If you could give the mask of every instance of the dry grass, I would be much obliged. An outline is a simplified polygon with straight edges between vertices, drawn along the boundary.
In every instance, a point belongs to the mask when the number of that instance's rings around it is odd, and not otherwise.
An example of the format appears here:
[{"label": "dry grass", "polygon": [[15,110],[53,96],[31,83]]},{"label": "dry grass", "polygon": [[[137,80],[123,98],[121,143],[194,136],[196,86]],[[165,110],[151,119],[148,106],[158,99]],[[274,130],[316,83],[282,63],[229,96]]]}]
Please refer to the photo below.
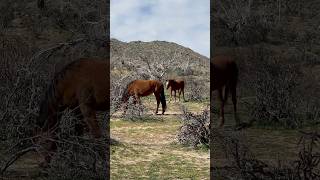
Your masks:
[{"label": "dry grass", "polygon": [[[315,126],[309,126],[297,129],[285,129],[281,127],[264,127],[254,126],[250,128],[245,129],[241,131],[236,131],[232,133],[241,133],[241,141],[245,143],[255,158],[260,160],[267,164],[276,165],[280,162],[285,165],[287,164],[291,165],[291,162],[296,161],[299,154],[299,140],[301,137],[300,131],[310,132],[315,131],[320,132],[320,126],[319,125]],[[221,144],[216,143],[212,149],[211,158],[212,164],[215,168],[213,173],[215,178],[223,177],[229,171],[223,167],[230,166],[230,159],[227,158],[225,152],[222,148]],[[226,124],[224,130],[232,132],[234,127],[235,123],[233,119],[233,113],[232,106],[230,103],[226,108]],[[246,109],[240,107],[239,112],[241,120],[245,122],[249,119],[245,110]],[[213,120],[214,120],[213,124],[215,127],[218,123],[217,114],[212,114]]]},{"label": "dry grass", "polygon": [[[176,143],[175,138],[178,128],[182,125],[177,115],[180,113],[179,108],[179,103],[169,103],[166,115],[162,116],[158,115],[150,120],[146,119],[138,121],[127,121],[117,118],[111,118],[111,137],[114,138],[121,143],[111,147],[111,179],[125,179],[129,178],[136,179],[209,179],[209,164],[210,162],[208,149],[203,148],[195,149],[182,146]],[[185,105],[194,112],[198,112],[206,103],[183,102],[184,106]],[[149,101],[148,98],[144,98],[143,102],[147,107],[149,109],[154,110],[155,107],[154,100]]]}]

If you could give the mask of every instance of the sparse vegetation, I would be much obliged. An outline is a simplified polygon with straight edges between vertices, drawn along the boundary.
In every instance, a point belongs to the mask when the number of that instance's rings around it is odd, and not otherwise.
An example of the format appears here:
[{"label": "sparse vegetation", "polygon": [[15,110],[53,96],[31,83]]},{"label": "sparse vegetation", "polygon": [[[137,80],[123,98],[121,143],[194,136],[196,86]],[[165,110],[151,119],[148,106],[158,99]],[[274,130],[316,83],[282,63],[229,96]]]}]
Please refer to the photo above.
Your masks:
[{"label": "sparse vegetation", "polygon": [[[171,179],[187,179],[191,178],[209,179],[209,163],[208,148],[199,149],[201,148],[196,149],[184,146],[175,141],[178,132],[182,124],[180,119],[174,112],[180,112],[178,104],[174,105],[168,106],[170,114],[165,116],[160,119],[147,119],[131,121],[124,120],[121,118],[113,117],[111,120],[111,137],[120,142],[118,145],[111,146],[111,177],[121,179],[131,177],[136,177],[148,179],[152,178]],[[194,113],[203,108],[203,107],[190,102],[186,102],[185,105],[187,107]],[[154,101],[148,102],[148,100],[144,98],[143,102],[148,108],[154,108]]]},{"label": "sparse vegetation", "polygon": [[[106,1],[67,1],[46,1],[44,8],[38,9],[36,0],[15,2],[1,1],[0,7],[4,14],[0,19],[0,35],[1,42],[0,49],[1,53],[0,94],[1,99],[0,108],[0,134],[1,138],[0,159],[0,177],[14,179],[33,179],[37,178],[48,179],[56,178],[63,179],[71,179],[84,177],[88,178],[103,179],[107,176],[108,153],[107,140],[95,141],[90,138],[76,136],[73,127],[75,118],[71,112],[64,112],[62,122],[57,131],[57,135],[61,138],[56,142],[58,146],[57,153],[53,155],[53,160],[47,169],[43,170],[38,167],[39,155],[33,151],[42,149],[42,146],[35,146],[31,140],[34,135],[35,121],[38,114],[40,100],[55,73],[67,64],[81,57],[108,57],[107,44]],[[107,130],[107,123],[102,123],[103,127]],[[44,137],[44,141],[51,140]]]},{"label": "sparse vegetation", "polygon": [[197,147],[198,144],[203,145],[209,147],[210,126],[208,125],[210,124],[209,111],[208,109],[203,110],[200,114],[195,114],[191,112],[189,112],[185,106],[182,106],[181,109],[182,113],[181,117],[180,117],[183,122],[183,124],[180,128],[177,135],[178,142],[182,143],[180,144],[188,145],[193,147]]},{"label": "sparse vegetation", "polygon": [[[183,125],[177,116],[182,112],[179,108],[180,104],[185,105],[189,109],[184,115],[191,117],[189,113],[201,112],[207,104],[209,93],[209,60],[206,58],[190,50],[176,44],[172,43],[156,41],[152,42],[132,42],[126,43],[113,39],[111,40],[111,80],[112,84],[111,97],[112,101],[111,134],[112,138],[116,139],[120,144],[112,146],[111,165],[111,176],[120,179],[131,177],[152,178],[167,178],[172,179],[191,178],[196,178],[209,179],[209,165],[208,148],[199,148],[195,149],[183,146],[184,142],[178,140],[177,135],[182,133],[179,127]],[[136,79],[156,79],[162,81],[165,85],[165,79],[178,78],[184,78],[186,82],[185,89],[185,95],[187,102],[168,102],[169,98],[169,91],[165,90],[167,102],[167,110],[164,116],[161,115],[157,116],[153,115],[156,102],[156,98],[152,95],[142,98],[142,105],[135,105],[131,102],[125,115],[121,116],[121,110],[120,102],[123,91],[128,83]],[[208,128],[208,124],[198,127],[199,124],[193,124],[193,128],[200,128],[199,133],[207,133],[205,134],[193,134],[197,138],[202,139],[194,144],[203,143],[205,147],[208,143],[208,130],[203,131],[203,128]],[[200,123],[209,123],[208,112],[204,111],[200,119]]]},{"label": "sparse vegetation", "polygon": [[[319,76],[314,72],[319,72],[319,44],[315,42],[320,36],[319,31],[315,28],[319,26],[315,18],[319,16],[317,9],[320,5],[313,0],[303,2],[298,0],[280,1],[257,1],[243,0],[239,1],[230,0],[226,1],[216,1],[212,7],[213,12],[212,19],[214,29],[212,46],[214,54],[228,54],[236,58],[239,68],[239,99],[238,103],[240,119],[247,126],[239,132],[235,131],[223,132],[213,129],[212,133],[219,134],[229,140],[221,141],[217,138],[210,141],[215,141],[210,148],[215,150],[211,156],[214,168],[211,172],[215,179],[311,179],[319,178],[306,173],[301,173],[302,169],[297,168],[295,163],[301,160],[303,148],[296,145],[300,135],[297,131],[301,130],[310,132],[319,130],[319,88]],[[319,153],[319,149],[313,148],[313,154]],[[228,161],[233,162],[232,168],[228,165]],[[227,114],[232,107],[226,107]],[[222,155],[227,151],[228,157]],[[230,125],[232,120],[225,121]],[[318,170],[312,172],[318,173]]]},{"label": "sparse vegetation", "polygon": [[[294,180],[307,179],[316,179],[320,178],[320,158],[318,142],[320,137],[317,132],[309,133],[302,132],[301,137],[298,143],[298,153],[294,160],[284,161],[279,159],[277,163],[268,163],[257,158],[253,154],[240,133],[230,132],[218,130],[213,130],[213,144],[217,145],[218,143],[223,150],[227,159],[229,160],[228,165],[224,166],[223,169],[216,166],[213,167],[217,173],[212,172],[213,177],[227,179],[276,179],[290,179]],[[224,171],[228,171],[228,173],[220,173]]]}]

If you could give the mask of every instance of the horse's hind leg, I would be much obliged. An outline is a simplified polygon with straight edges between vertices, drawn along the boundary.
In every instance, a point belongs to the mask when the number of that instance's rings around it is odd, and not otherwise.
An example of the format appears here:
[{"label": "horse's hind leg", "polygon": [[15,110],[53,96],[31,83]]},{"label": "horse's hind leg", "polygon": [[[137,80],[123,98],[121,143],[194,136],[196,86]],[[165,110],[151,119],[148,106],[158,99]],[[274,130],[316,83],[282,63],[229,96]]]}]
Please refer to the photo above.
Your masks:
[{"label": "horse's hind leg", "polygon": [[158,110],[160,102],[160,96],[155,94],[156,99],[157,101],[157,105],[155,113],[156,115],[158,112]]},{"label": "horse's hind leg", "polygon": [[240,123],[240,121],[237,115],[237,99],[236,95],[237,97],[236,91],[236,87],[233,87],[231,88],[232,100],[234,108],[234,116],[236,123],[236,125],[239,125]]},{"label": "horse's hind leg", "polygon": [[96,118],[96,114],[95,110],[86,104],[81,104],[80,107],[80,109],[89,128],[90,133],[91,133],[94,138],[100,138],[102,136],[102,132],[100,127],[99,126],[98,122]]},{"label": "horse's hind leg", "polygon": [[178,96],[179,94],[179,102],[180,102],[181,90],[182,89],[178,90],[178,94],[179,92]]},{"label": "horse's hind leg", "polygon": [[174,97],[176,103],[176,90],[174,90]]},{"label": "horse's hind leg", "polygon": [[218,89],[218,95],[220,102],[220,121],[221,119],[220,127],[223,127],[225,119],[224,116],[224,100],[222,88]]},{"label": "horse's hind leg", "polygon": [[184,92],[184,87],[182,90],[183,100],[186,101],[185,99]]},{"label": "horse's hind leg", "polygon": [[228,99],[229,93],[229,88],[230,87],[226,86],[225,87],[223,98],[224,103],[226,103]]}]

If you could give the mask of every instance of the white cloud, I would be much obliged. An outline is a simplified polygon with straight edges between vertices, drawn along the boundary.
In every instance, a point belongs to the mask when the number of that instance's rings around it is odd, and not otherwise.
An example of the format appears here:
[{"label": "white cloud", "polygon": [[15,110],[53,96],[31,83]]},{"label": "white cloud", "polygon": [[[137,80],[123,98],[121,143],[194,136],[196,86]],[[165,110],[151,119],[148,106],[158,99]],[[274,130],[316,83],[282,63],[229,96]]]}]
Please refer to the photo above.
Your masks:
[{"label": "white cloud", "polygon": [[188,47],[201,54],[209,57],[210,47],[210,4],[210,0],[127,0],[111,0],[111,37],[124,41],[147,41],[160,40],[173,42]]}]

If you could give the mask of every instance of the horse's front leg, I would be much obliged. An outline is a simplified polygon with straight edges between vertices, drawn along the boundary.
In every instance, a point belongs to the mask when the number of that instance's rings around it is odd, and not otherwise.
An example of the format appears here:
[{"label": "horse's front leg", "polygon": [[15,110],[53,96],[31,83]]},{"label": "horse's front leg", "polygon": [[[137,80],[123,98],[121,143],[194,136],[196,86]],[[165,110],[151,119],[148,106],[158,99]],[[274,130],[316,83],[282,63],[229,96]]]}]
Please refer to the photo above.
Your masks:
[{"label": "horse's front leg", "polygon": [[186,101],[185,98],[184,93],[184,89],[182,89],[182,93],[184,102]]},{"label": "horse's front leg", "polygon": [[94,138],[98,138],[102,137],[102,132],[100,127],[96,118],[96,113],[94,109],[89,106],[85,104],[81,104],[80,107],[80,109],[82,113],[89,128],[89,130],[91,134]]},{"label": "horse's front leg", "polygon": [[143,111],[144,110],[139,108],[142,108],[142,103],[140,98],[137,94],[136,96],[136,102],[139,106],[138,105],[139,109],[139,114],[140,116]]},{"label": "horse's front leg", "polygon": [[42,162],[40,162],[39,166],[43,168],[47,168],[49,165],[53,156],[56,152],[57,150],[57,146],[56,141],[58,140],[57,131],[57,127],[59,127],[60,121],[62,115],[60,111],[54,113],[56,113],[56,114],[49,117],[46,124],[42,129],[38,129],[37,133],[39,133],[40,137],[35,140],[35,144],[36,144],[41,148],[37,149],[37,150],[40,155],[44,158]]},{"label": "horse's front leg", "polygon": [[174,90],[174,95],[175,101],[176,103],[176,90]]},{"label": "horse's front leg", "polygon": [[140,116],[143,110],[142,107],[142,103],[139,95],[136,93],[134,96],[134,104],[136,107],[137,103],[138,105],[139,114]]},{"label": "horse's front leg", "polygon": [[[43,161],[40,162],[39,167],[44,168],[50,167],[49,166],[49,165],[53,156],[56,152],[57,148],[57,145],[55,141],[53,140],[57,140],[57,137],[51,134],[53,133],[49,132],[46,132],[48,133],[42,133],[40,138],[41,139],[37,140],[36,144],[40,146],[40,149],[37,149],[37,152],[43,157]],[[45,140],[48,138],[52,138],[52,140]]]},{"label": "horse's front leg", "polygon": [[181,89],[179,90],[178,91],[179,95],[178,93],[179,97],[179,103],[180,101]]},{"label": "horse's front leg", "polygon": [[123,103],[123,115],[125,115],[128,107],[128,99],[126,99]]}]

